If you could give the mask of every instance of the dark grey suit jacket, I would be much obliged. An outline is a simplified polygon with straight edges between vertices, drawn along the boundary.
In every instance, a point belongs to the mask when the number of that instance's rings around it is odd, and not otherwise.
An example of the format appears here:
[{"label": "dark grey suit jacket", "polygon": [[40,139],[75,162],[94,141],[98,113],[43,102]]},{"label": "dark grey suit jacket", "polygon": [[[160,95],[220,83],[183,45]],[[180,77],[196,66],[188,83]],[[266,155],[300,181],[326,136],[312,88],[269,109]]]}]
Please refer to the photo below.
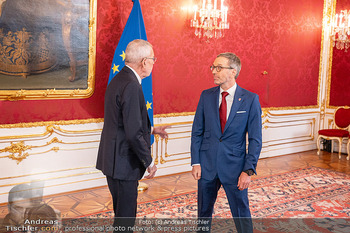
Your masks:
[{"label": "dark grey suit jacket", "polygon": [[111,81],[108,86],[105,95],[104,124],[98,154],[96,168],[100,170],[106,175],[115,179],[126,180],[137,180],[141,179],[146,169],[152,162],[150,143],[151,126],[146,107],[142,88],[132,70],[125,66]]}]

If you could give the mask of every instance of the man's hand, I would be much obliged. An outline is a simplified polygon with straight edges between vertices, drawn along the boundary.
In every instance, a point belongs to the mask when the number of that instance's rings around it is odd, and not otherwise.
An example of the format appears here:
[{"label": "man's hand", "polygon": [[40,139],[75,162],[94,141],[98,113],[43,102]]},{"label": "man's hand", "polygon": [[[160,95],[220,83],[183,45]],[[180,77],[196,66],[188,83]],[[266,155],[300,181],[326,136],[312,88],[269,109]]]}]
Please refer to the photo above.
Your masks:
[{"label": "man's hand", "polygon": [[168,133],[164,130],[171,127],[170,125],[165,125],[167,126],[161,126],[155,127],[153,128],[153,132],[151,133],[156,134],[157,134],[162,138],[168,138]]},{"label": "man's hand", "polygon": [[244,172],[243,171],[239,177],[238,182],[238,186],[237,184],[238,189],[242,191],[243,190],[248,188],[251,181],[251,177],[246,173]]},{"label": "man's hand", "polygon": [[151,166],[153,167],[149,167],[148,166],[147,171],[149,174],[143,178],[150,179],[154,177],[157,170],[157,169],[156,165]]},{"label": "man's hand", "polygon": [[201,166],[199,165],[195,165],[193,166],[192,167],[192,176],[193,176],[195,180],[199,180],[201,177]]}]

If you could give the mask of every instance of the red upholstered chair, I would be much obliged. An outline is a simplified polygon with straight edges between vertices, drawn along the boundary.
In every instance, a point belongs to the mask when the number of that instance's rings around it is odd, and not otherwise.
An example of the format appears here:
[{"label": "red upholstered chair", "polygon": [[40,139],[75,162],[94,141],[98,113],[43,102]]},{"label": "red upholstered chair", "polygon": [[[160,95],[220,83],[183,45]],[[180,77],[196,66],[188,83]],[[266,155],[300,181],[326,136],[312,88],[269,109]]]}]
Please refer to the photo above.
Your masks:
[{"label": "red upholstered chair", "polygon": [[[345,107],[338,107],[334,113],[334,118],[335,128],[333,129],[323,129],[318,131],[317,146],[318,151],[317,154],[319,154],[320,150],[320,139],[323,138],[327,140],[338,140],[339,146],[339,160],[341,157],[341,147],[343,140],[347,139],[348,140],[347,145],[347,160],[349,160],[349,153],[350,155],[349,148],[349,144],[350,138],[349,140],[350,122],[350,107],[345,106]],[[332,154],[333,152],[333,142],[332,144]]]}]

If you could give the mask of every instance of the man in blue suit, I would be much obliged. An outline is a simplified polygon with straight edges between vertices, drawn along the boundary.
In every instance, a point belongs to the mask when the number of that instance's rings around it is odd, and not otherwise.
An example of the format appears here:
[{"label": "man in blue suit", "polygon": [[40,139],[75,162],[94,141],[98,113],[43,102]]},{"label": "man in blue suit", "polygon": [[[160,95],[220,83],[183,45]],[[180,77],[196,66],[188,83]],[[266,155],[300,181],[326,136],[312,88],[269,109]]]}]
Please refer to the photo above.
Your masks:
[{"label": "man in blue suit", "polygon": [[[198,104],[192,128],[191,151],[192,176],[198,181],[198,217],[200,218],[212,216],[214,204],[216,200],[218,191],[222,185],[226,193],[233,218],[238,232],[248,233],[253,231],[248,198],[248,188],[251,181],[251,176],[256,173],[256,168],[262,145],[262,133],[261,110],[258,95],[244,89],[237,85],[236,80],[241,69],[241,63],[239,58],[233,53],[222,53],[217,56],[211,68],[214,79],[214,83],[218,86],[203,91]],[[247,149],[246,138],[248,138],[248,151]]]}]

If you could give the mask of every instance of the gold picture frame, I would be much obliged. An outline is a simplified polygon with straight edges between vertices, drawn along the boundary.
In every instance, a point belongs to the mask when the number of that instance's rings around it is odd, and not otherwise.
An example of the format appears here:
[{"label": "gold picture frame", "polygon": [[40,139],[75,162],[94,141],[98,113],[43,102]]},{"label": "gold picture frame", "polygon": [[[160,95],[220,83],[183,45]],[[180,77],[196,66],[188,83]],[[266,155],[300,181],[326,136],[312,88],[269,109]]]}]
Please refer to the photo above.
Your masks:
[{"label": "gold picture frame", "polygon": [[[52,14],[57,14],[54,19],[61,18],[57,20],[52,25],[53,30],[49,31],[46,20],[42,23],[38,21],[41,27],[38,31],[32,24],[28,25],[27,20],[22,20],[24,26],[17,27],[15,32],[8,29],[13,25],[1,23],[10,17],[4,16],[4,12],[10,12],[9,10],[0,12],[0,63],[3,65],[0,68],[0,100],[53,99],[61,99],[88,98],[93,94],[95,86],[96,31],[97,0],[80,0],[76,1],[68,0],[30,0],[25,3],[48,4],[45,8],[42,18],[38,17],[38,19],[47,19]],[[58,49],[54,46],[46,46],[52,37],[56,41],[59,36],[61,44],[65,51],[66,66],[59,64],[62,60],[56,51],[50,54],[50,50]],[[21,49],[21,61],[17,62],[16,65],[9,63],[20,56],[16,55],[16,50]],[[14,9],[13,3],[17,0],[0,0],[0,10],[4,9],[6,1],[11,2]],[[78,25],[78,21],[85,18],[84,27]],[[23,47],[29,51],[23,57]],[[30,40],[31,45],[25,44],[24,39]],[[14,43],[22,42],[11,47],[11,38]],[[62,34],[52,36],[50,33],[57,32]],[[32,56],[33,51],[38,51],[38,55]],[[34,15],[26,15],[26,17],[32,19]],[[19,4],[23,5],[23,1],[18,0]],[[85,39],[85,44],[83,44],[81,38]],[[83,57],[80,62],[78,56]],[[59,11],[60,7],[66,10]],[[38,10],[34,9],[36,15]],[[77,34],[79,38],[73,37]],[[6,64],[5,59],[10,62]],[[27,8],[32,9],[27,6],[22,6]],[[51,4],[57,4],[52,7]],[[31,62],[36,64],[28,64]],[[24,85],[32,85],[29,87]]]}]

